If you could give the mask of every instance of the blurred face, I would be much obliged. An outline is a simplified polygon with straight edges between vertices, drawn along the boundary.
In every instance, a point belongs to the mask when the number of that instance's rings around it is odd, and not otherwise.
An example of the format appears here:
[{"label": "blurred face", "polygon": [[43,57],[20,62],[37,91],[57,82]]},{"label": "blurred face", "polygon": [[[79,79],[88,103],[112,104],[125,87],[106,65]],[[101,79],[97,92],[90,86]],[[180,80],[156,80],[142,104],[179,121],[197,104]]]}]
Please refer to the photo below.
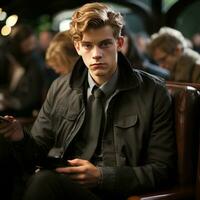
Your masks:
[{"label": "blurred face", "polygon": [[21,44],[21,51],[25,54],[30,52],[36,48],[37,44],[37,40],[35,36],[33,35],[31,35],[31,36],[24,40]]},{"label": "blurred face", "polygon": [[176,51],[171,54],[165,52],[161,49],[160,48],[156,48],[153,55],[154,60],[162,67],[169,70],[169,71],[173,71],[174,68],[179,58],[179,53],[180,52]]},{"label": "blurred face", "polygon": [[39,37],[39,41],[40,47],[44,50],[46,50],[48,47],[53,37],[53,34],[50,32],[46,31],[42,31],[41,33],[40,31]]},{"label": "blurred face", "polygon": [[88,69],[90,74],[96,83],[100,85],[109,80],[115,71],[117,67],[117,60],[118,52],[121,48],[123,44],[123,37],[115,38],[114,39],[112,28],[109,26],[104,26],[104,27],[96,29],[91,29],[83,33],[83,36],[81,41],[75,42],[75,46],[77,51],[80,56],[82,56],[84,62]]}]

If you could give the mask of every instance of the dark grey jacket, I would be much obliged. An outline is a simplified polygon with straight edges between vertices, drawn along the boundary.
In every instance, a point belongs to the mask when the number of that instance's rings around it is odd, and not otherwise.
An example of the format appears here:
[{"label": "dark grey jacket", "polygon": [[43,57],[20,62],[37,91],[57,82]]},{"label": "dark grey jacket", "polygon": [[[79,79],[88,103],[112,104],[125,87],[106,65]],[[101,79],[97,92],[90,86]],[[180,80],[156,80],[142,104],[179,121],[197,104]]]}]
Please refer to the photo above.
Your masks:
[{"label": "dark grey jacket", "polygon": [[[108,107],[107,115],[109,123],[108,130],[114,137],[114,141],[116,162],[116,166],[109,165],[102,168],[103,172],[103,178],[102,189],[120,191],[127,195],[147,190],[151,190],[167,182],[169,178],[174,165],[175,148],[174,141],[174,133],[172,129],[172,125],[171,100],[163,82],[160,80],[142,71],[132,70],[124,57],[119,53],[119,77],[117,89]],[[81,127],[85,116],[85,110],[83,94],[84,82],[87,78],[87,70],[81,58],[77,63],[71,75],[60,77],[53,83],[48,93],[47,97],[31,132],[31,138],[26,139],[28,146],[26,152],[30,158],[30,151],[37,158],[47,154],[50,148],[63,146],[66,151],[68,146]],[[124,159],[129,166],[124,166]]]}]

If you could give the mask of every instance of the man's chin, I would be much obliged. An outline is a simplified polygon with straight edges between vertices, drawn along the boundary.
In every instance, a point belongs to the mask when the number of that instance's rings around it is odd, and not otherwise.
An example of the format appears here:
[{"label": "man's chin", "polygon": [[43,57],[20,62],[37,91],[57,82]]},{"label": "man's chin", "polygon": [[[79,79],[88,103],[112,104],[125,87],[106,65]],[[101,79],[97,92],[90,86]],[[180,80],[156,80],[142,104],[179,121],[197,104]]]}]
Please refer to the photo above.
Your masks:
[{"label": "man's chin", "polygon": [[105,76],[106,72],[102,70],[97,70],[92,73],[96,76]]}]

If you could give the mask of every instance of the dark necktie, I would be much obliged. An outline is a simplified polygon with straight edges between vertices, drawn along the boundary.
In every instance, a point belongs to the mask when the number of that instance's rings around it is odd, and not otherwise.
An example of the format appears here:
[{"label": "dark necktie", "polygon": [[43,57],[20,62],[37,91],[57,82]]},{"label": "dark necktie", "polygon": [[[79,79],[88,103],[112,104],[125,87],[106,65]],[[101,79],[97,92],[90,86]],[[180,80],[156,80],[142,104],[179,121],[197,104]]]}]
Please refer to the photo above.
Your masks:
[{"label": "dark necktie", "polygon": [[90,160],[94,153],[96,149],[98,143],[98,139],[100,134],[102,118],[104,114],[104,110],[102,101],[104,96],[104,93],[97,87],[96,86],[93,90],[93,99],[92,97],[90,104],[89,102],[90,110],[89,114],[90,114],[88,122],[88,130],[85,131],[88,131],[88,139],[87,137],[88,144],[84,150],[84,152],[85,156],[83,156],[89,160]]}]

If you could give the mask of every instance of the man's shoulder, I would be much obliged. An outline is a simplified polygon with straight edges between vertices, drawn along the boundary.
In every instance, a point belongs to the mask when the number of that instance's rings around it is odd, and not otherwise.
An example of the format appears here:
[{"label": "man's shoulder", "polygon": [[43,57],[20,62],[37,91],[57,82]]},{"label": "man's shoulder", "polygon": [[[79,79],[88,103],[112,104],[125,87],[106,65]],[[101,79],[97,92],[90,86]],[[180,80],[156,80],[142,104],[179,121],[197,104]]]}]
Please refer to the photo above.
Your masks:
[{"label": "man's shoulder", "polygon": [[138,77],[139,81],[139,86],[138,88],[140,92],[144,97],[144,98],[148,97],[147,100],[148,102],[148,98],[149,98],[155,95],[156,96],[160,98],[160,100],[163,99],[168,100],[166,99],[170,99],[170,95],[166,85],[166,81],[163,79],[154,75],[148,73],[141,70],[133,70],[133,74],[134,72],[137,77]]},{"label": "man's shoulder", "polygon": [[165,80],[162,78],[155,75],[153,75],[149,73],[142,70],[134,69],[133,68],[133,73],[138,79],[140,84],[148,84],[161,85],[165,85]]},{"label": "man's shoulder", "polygon": [[61,87],[65,85],[68,85],[69,83],[70,78],[70,74],[65,74],[67,75],[62,75],[55,79],[52,84],[54,87]]},{"label": "man's shoulder", "polygon": [[128,63],[123,54],[119,54],[119,72],[121,79],[122,85],[124,86],[125,84],[128,88],[132,87],[136,88],[135,87],[140,85],[144,86],[147,85],[145,86],[157,85],[164,85],[164,79],[159,77],[155,75],[153,75],[140,69],[138,69],[131,67],[130,63]]},{"label": "man's shoulder", "polygon": [[67,75],[62,75],[55,79],[52,83],[49,89],[49,93],[52,94],[57,95],[61,94],[65,94],[66,92],[70,90],[69,83],[70,76],[69,74]]}]

